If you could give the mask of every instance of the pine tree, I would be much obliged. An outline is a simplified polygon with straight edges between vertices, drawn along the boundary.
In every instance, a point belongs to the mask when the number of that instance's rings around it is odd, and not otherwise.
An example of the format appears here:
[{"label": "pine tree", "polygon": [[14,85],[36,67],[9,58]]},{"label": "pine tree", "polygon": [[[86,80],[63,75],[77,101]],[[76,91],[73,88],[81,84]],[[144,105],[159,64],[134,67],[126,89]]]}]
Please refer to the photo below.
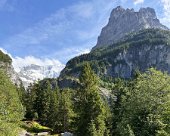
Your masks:
[{"label": "pine tree", "polygon": [[[122,120],[123,115],[124,111],[123,104],[126,100],[127,96],[128,98],[128,93],[129,89],[128,86],[130,83],[130,82],[122,80],[123,79],[117,78],[116,80],[115,78],[114,85],[111,97],[111,103],[112,119],[112,134],[113,136],[115,135],[119,135],[121,134],[117,132],[118,122],[119,124]],[[122,129],[121,127],[120,131]],[[122,126],[121,124],[120,126]]]},{"label": "pine tree", "polygon": [[58,129],[60,129],[61,132],[72,131],[72,125],[71,127],[73,120],[73,119],[75,115],[74,111],[73,110],[72,92],[71,91],[67,89],[68,90],[62,90],[60,96],[59,102],[58,113],[58,121],[57,119],[58,127],[57,125]]},{"label": "pine tree", "polygon": [[48,114],[49,112],[50,100],[51,86],[49,81],[47,79],[47,82],[46,80],[44,84],[43,82],[43,86],[41,83],[38,84],[36,89],[35,90],[36,94],[36,98],[34,104],[34,108],[38,115],[38,118],[40,122],[44,125],[46,125],[48,121]]},{"label": "pine tree", "polygon": [[20,100],[23,105],[24,107],[25,105],[25,101],[26,95],[26,91],[24,87],[22,81],[17,89]]},{"label": "pine tree", "polygon": [[[36,97],[36,91],[38,87],[38,84],[34,83],[36,84],[30,84],[27,89],[25,94],[24,105],[26,107],[26,111],[25,118],[30,120],[37,119],[38,119],[38,115],[37,114],[35,109],[34,108],[35,102],[34,104]],[[36,114],[37,116],[35,116]]]},{"label": "pine tree", "polygon": [[[76,109],[78,114],[76,124],[78,125],[77,128],[76,132],[77,136],[82,136],[82,135],[86,136],[90,136],[93,133],[98,135],[99,136],[104,136],[105,132],[106,132],[105,119],[105,114],[106,110],[104,106],[104,103],[101,98],[98,91],[98,81],[97,77],[92,70],[89,64],[87,63],[86,63],[82,72],[79,79],[80,81],[81,86],[77,93],[76,104],[77,105]],[[90,125],[94,127],[94,129],[90,129]],[[94,130],[94,132],[91,131]]]},{"label": "pine tree", "polygon": [[52,91],[51,90],[50,97],[49,110],[48,115],[47,126],[51,127],[53,130],[59,132],[57,124],[58,124],[58,120],[59,116],[58,118],[59,106],[59,100],[60,94],[59,89],[56,89]]}]

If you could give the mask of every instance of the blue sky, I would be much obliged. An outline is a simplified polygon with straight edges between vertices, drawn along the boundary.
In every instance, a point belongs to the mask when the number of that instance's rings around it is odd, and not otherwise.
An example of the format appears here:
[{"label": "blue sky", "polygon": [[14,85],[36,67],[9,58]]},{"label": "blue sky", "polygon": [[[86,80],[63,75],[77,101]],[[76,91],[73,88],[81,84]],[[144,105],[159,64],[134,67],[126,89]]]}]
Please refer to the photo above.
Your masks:
[{"label": "blue sky", "polygon": [[[133,8],[137,10],[141,7],[151,7],[155,9],[158,17],[163,24],[170,27],[170,0],[0,0],[0,19],[1,17],[0,28],[1,31],[0,36],[0,48],[5,50],[10,53],[14,60],[15,67],[21,67],[24,65],[37,62],[35,60],[40,60],[45,63],[47,59],[50,60],[57,61],[60,66],[64,64],[71,58],[80,54],[84,53],[89,52],[92,47],[96,44],[98,35],[100,34],[101,28],[107,24],[110,13],[112,9],[119,5],[125,8]],[[25,64],[21,64],[23,61]]]}]

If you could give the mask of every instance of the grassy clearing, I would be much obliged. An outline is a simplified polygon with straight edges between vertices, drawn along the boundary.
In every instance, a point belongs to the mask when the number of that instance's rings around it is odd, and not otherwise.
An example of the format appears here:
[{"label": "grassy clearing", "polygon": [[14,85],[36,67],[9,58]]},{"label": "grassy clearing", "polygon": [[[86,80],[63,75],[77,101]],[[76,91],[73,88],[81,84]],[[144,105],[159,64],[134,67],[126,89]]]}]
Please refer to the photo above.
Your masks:
[{"label": "grassy clearing", "polygon": [[[38,122],[34,121],[26,121],[22,123],[21,128],[22,128],[28,132],[32,134],[34,134],[42,132],[50,132],[51,133],[53,130],[51,128],[44,126],[40,125]],[[51,134],[52,135],[47,135],[50,136],[60,136],[60,134]]]}]

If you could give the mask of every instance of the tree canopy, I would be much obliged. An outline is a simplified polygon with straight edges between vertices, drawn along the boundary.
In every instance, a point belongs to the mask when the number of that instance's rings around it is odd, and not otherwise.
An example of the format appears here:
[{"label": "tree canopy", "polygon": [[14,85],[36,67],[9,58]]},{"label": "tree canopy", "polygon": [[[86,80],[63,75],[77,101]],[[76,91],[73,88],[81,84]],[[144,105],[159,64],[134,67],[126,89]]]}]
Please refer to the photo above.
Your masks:
[{"label": "tree canopy", "polygon": [[16,86],[14,85],[13,84],[7,76],[3,71],[0,71],[0,106],[0,134],[3,135],[16,135],[17,133],[16,128],[17,130],[17,125],[16,125],[19,121],[23,119],[24,111],[24,109],[20,101],[20,99],[17,90]]}]

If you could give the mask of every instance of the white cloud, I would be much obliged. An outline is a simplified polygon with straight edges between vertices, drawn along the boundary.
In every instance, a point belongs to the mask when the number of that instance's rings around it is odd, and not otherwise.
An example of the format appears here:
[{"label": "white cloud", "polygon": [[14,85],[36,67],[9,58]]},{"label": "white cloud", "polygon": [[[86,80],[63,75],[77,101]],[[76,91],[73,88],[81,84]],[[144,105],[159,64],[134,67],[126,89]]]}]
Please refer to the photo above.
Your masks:
[{"label": "white cloud", "polygon": [[[25,30],[21,33],[15,35],[9,39],[8,38],[7,42],[3,44],[7,46],[5,47],[13,46],[15,43],[15,48],[17,47],[21,47],[29,45],[38,45],[45,41],[50,40],[55,40],[52,38],[56,38],[62,35],[66,32],[70,30],[71,27],[74,27],[75,23],[74,21],[80,21],[77,19],[86,19],[92,16],[93,10],[93,5],[90,3],[79,3],[74,5],[73,5],[64,9],[59,10],[55,13],[36,24],[32,27]],[[75,18],[73,19],[67,19],[69,18]]]},{"label": "white cloud", "polygon": [[94,10],[94,5],[90,3],[86,2],[88,3],[80,2],[81,3],[72,6],[67,9],[72,12],[72,14],[77,16],[80,17],[87,18],[91,17],[94,13],[95,9]]},{"label": "white cloud", "polygon": [[128,0],[121,0],[121,4],[125,4]]},{"label": "white cloud", "polygon": [[90,52],[90,49],[78,49],[80,50],[76,50],[78,56],[79,55],[86,54]]},{"label": "white cloud", "polygon": [[[10,50],[16,50],[17,52],[18,53],[27,50],[27,54],[37,54],[41,52],[43,55],[43,52],[46,56],[48,53],[47,51],[51,48],[56,49],[52,50],[49,54],[50,55],[55,52],[52,52],[56,50],[60,53],[61,48],[65,47],[69,48],[73,46],[78,46],[75,48],[81,47],[90,41],[94,42],[94,40],[96,44],[97,37],[100,33],[101,29],[106,23],[108,21],[109,15],[114,5],[115,0],[98,0],[96,3],[96,0],[91,1],[79,2],[75,4],[59,10],[54,13],[48,17],[31,27],[18,34],[15,35],[6,40],[3,44],[3,47]],[[89,46],[94,46],[94,44]]]},{"label": "white cloud", "polygon": [[[60,62],[60,61],[56,59],[42,58],[44,59],[40,58],[37,58],[33,56],[27,56],[23,58],[19,57],[11,57],[13,56],[4,49],[0,47],[0,50],[4,53],[9,55],[12,59],[12,64],[14,68],[14,69],[16,72],[20,72],[20,71],[23,67],[32,65],[32,64],[40,66],[47,67],[51,66],[52,67],[52,71],[53,71],[58,75],[59,75],[61,71],[65,66],[65,65]],[[33,73],[30,77],[37,80],[38,79],[43,79],[45,75],[44,75],[41,73]],[[29,80],[22,77],[19,77],[24,81],[27,81]],[[29,81],[31,83],[34,81],[32,80]]]},{"label": "white cloud", "polygon": [[65,65],[60,62],[60,61],[56,59],[42,58],[44,59],[33,57],[35,56],[27,56],[23,58],[19,57],[12,57],[13,56],[9,53],[8,52],[8,51],[0,47],[0,49],[3,53],[7,54],[12,58],[13,62],[12,65],[13,65],[16,72],[19,72],[21,68],[26,67],[24,66],[28,66],[32,64],[33,64],[41,66],[54,66],[55,71],[59,73],[65,66]]},{"label": "white cloud", "polygon": [[170,27],[170,0],[161,0],[161,2],[163,5],[164,16],[161,20],[162,23]]},{"label": "white cloud", "polygon": [[51,59],[45,58],[44,59],[33,57],[35,56],[26,56],[28,57],[20,58],[22,57],[17,57],[13,58],[13,65],[16,72],[19,72],[21,69],[22,68],[26,66],[30,66],[29,65],[33,64],[41,66],[53,66],[55,71],[55,72],[60,73],[60,72],[64,67],[65,65],[63,64],[59,61],[55,59]]},{"label": "white cloud", "polygon": [[[42,66],[53,66],[53,70],[59,75],[61,71],[65,66],[65,64],[61,63],[59,60],[55,59],[43,58],[39,58],[32,56],[28,56],[21,58],[23,57],[12,57],[12,55],[6,50],[0,47],[0,49],[3,53],[7,54],[11,57],[13,61],[12,64],[16,72],[20,72],[21,69],[26,66],[30,66],[32,64]],[[70,48],[66,49],[62,52],[60,52],[60,55],[65,56],[67,56],[67,54],[70,54],[67,59],[69,59],[75,56],[76,56],[88,53],[90,52],[90,48],[78,48],[80,49],[72,48],[68,49]]]},{"label": "white cloud", "polygon": [[140,4],[144,2],[144,0],[134,0],[134,3],[135,5]]}]

